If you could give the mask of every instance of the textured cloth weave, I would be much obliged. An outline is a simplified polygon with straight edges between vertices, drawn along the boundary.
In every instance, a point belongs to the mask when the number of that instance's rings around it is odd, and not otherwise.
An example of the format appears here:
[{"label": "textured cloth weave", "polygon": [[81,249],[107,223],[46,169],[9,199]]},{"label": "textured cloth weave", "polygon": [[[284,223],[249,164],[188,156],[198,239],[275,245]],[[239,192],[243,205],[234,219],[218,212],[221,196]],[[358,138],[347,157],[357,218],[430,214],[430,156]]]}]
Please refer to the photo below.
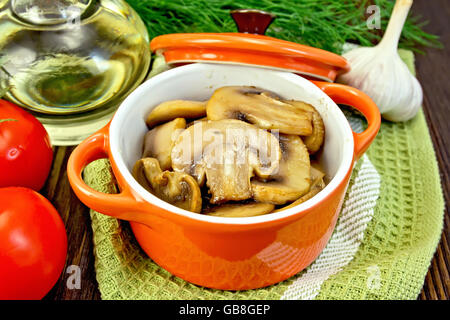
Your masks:
[{"label": "textured cloth weave", "polygon": [[[189,283],[171,274],[154,263],[139,247],[131,231],[128,223],[91,211],[96,275],[102,299],[416,299],[421,289],[429,266],[442,232],[444,205],[437,163],[423,112],[421,110],[414,119],[404,123],[383,122],[377,138],[355,167],[336,228],[327,246],[313,264],[297,275],[281,283],[260,289],[241,291],[226,291],[203,288]],[[100,191],[110,193],[117,191],[108,160],[97,160],[85,168],[84,177],[87,184]],[[412,52],[399,50],[403,59],[413,72],[414,59]],[[351,119],[352,127],[360,126],[358,118],[354,115]]]}]

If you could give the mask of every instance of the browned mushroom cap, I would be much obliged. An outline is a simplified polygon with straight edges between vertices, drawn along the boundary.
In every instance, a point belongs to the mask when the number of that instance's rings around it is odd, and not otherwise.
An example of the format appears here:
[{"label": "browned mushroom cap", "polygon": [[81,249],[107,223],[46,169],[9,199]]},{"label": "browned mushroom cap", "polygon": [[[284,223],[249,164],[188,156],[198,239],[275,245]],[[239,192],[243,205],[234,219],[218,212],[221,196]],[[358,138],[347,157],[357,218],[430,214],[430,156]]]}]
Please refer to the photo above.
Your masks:
[{"label": "browned mushroom cap", "polygon": [[280,135],[279,139],[282,152],[282,158],[280,165],[279,172],[275,175],[271,177],[274,181],[265,182],[254,180],[251,183],[254,199],[259,202],[266,202],[280,205],[297,199],[309,191],[310,185],[310,160],[308,152],[300,137],[296,135]]},{"label": "browned mushroom cap", "polygon": [[170,100],[172,101],[167,101],[160,104],[153,109],[146,119],[146,123],[149,128],[151,128],[157,125],[177,118],[194,119],[204,117],[206,116],[206,102],[199,101],[179,100]]},{"label": "browned mushroom cap", "polygon": [[295,201],[288,205],[279,209],[273,211],[274,213],[288,209],[298,205],[310,199],[320,192],[325,186],[325,183],[323,179],[325,175],[325,174],[318,169],[312,166],[311,167],[311,178],[312,182],[310,190],[304,195]]},{"label": "browned mushroom cap", "polygon": [[144,147],[143,158],[152,157],[158,159],[162,170],[169,170],[171,167],[171,153],[174,142],[178,136],[186,126],[186,122],[184,118],[177,118],[173,120],[155,127],[148,132],[147,133],[144,139]]},{"label": "browned mushroom cap", "polygon": [[206,181],[211,196],[210,203],[220,203],[231,200],[238,201],[250,198],[252,194],[250,183],[251,177],[255,174],[259,177],[266,178],[273,174],[277,171],[281,157],[281,151],[277,138],[271,133],[239,120],[228,119],[216,121],[200,121],[183,131],[178,138],[172,150],[172,166],[175,171],[189,174],[196,178],[200,186]]},{"label": "browned mushroom cap", "polygon": [[312,123],[313,129],[311,135],[303,137],[303,140],[310,154],[317,152],[319,150],[323,143],[325,132],[325,127],[322,118],[316,109],[311,105],[304,102],[292,100],[283,100],[283,102],[288,103],[306,112],[310,112],[312,115]]},{"label": "browned mushroom cap", "polygon": [[244,86],[227,86],[216,90],[208,102],[206,112],[209,120],[233,119],[242,120],[253,124],[262,129],[277,129],[282,133],[288,134],[307,135],[312,134],[312,117],[311,112],[307,112],[288,103],[283,102],[270,93],[254,87]]},{"label": "browned mushroom cap", "polygon": [[273,204],[252,202],[253,203],[242,204],[238,204],[234,203],[230,204],[223,204],[209,209],[204,212],[207,215],[225,217],[248,217],[262,215],[269,213],[273,210],[275,206]]},{"label": "browned mushroom cap", "polygon": [[178,172],[162,171],[156,158],[144,158],[137,161],[134,166],[132,173],[134,177],[145,189],[161,199],[180,208],[198,213],[201,211],[202,203],[201,191],[197,183],[194,178],[187,174]]}]

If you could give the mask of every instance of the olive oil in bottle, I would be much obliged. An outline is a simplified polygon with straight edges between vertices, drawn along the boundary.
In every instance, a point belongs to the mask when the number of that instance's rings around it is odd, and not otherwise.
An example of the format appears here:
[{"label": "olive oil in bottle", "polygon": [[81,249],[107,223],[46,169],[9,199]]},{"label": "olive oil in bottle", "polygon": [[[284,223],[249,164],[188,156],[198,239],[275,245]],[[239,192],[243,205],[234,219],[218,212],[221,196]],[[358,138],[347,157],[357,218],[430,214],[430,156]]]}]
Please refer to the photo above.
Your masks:
[{"label": "olive oil in bottle", "polygon": [[5,98],[33,112],[41,121],[49,132],[53,143],[61,145],[76,144],[108,122],[112,114],[123,99],[142,82],[147,73],[150,61],[149,42],[147,30],[138,16],[124,1],[114,0],[58,0],[54,1],[20,0],[0,1],[0,86],[6,90]]}]

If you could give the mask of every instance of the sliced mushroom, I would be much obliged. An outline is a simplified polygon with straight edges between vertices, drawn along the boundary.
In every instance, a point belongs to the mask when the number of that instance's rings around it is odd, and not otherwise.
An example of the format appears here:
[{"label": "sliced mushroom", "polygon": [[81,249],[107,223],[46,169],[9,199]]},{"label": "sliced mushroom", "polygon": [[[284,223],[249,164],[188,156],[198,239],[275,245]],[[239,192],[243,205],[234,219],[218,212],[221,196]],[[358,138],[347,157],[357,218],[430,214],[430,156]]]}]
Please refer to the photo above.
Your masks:
[{"label": "sliced mushroom", "polygon": [[273,211],[273,213],[285,210],[291,208],[300,204],[310,199],[320,192],[325,186],[325,184],[322,179],[317,184],[313,184],[311,187],[310,191],[303,196],[298,199],[290,204],[282,208]]},{"label": "sliced mushroom", "polygon": [[317,152],[319,150],[323,143],[325,132],[325,127],[322,118],[316,109],[311,105],[304,102],[291,100],[283,100],[283,102],[290,104],[306,112],[310,112],[312,115],[312,123],[313,129],[311,135],[303,137],[303,140],[310,154]]},{"label": "sliced mushroom", "polygon": [[265,181],[252,180],[251,185],[254,199],[259,202],[266,202],[281,205],[297,199],[309,191],[310,185],[310,160],[308,152],[300,137],[296,135],[284,135],[280,134],[279,139],[282,152],[282,159],[280,163],[279,172],[270,178],[274,181],[264,182]]},{"label": "sliced mushroom", "polygon": [[311,112],[307,112],[290,104],[277,99],[273,94],[254,87],[244,86],[229,86],[217,89],[208,102],[206,112],[209,120],[233,119],[242,120],[253,124],[262,129],[276,129],[285,134],[312,135],[312,117]]},{"label": "sliced mushroom", "polygon": [[195,179],[191,176],[187,174],[178,172],[162,171],[159,165],[159,161],[154,158],[142,158],[135,163],[132,173],[135,178],[145,189],[161,199],[180,208],[194,212],[201,213],[202,203],[201,191]]},{"label": "sliced mushroom", "polygon": [[275,206],[273,204],[252,202],[253,203],[241,204],[236,203],[219,205],[209,209],[204,212],[207,215],[225,217],[248,217],[262,215],[269,213],[273,210]]},{"label": "sliced mushroom", "polygon": [[160,104],[153,109],[146,119],[146,123],[149,128],[151,128],[159,124],[178,118],[194,119],[204,117],[206,116],[206,102],[199,101],[179,100],[170,100],[172,101],[167,101]]},{"label": "sliced mushroom", "polygon": [[206,121],[208,120],[207,117],[203,117],[201,118],[195,119],[192,121],[186,124],[186,127],[190,127],[191,126],[199,121]]},{"label": "sliced mushroom", "polygon": [[281,157],[281,150],[277,138],[271,133],[239,120],[228,119],[216,121],[199,121],[182,132],[178,138],[172,150],[172,166],[175,171],[189,174],[196,178],[201,187],[205,181],[211,195],[210,203],[220,203],[231,200],[235,201],[244,200],[252,197],[250,182],[251,177],[255,174],[259,177],[266,178],[273,174],[277,171]]},{"label": "sliced mushroom", "polygon": [[311,177],[312,185],[319,182],[321,179],[322,181],[325,176],[325,174],[319,163],[315,162],[311,162]]},{"label": "sliced mushroom", "polygon": [[144,139],[144,148],[143,157],[152,157],[158,159],[160,166],[162,170],[169,170],[171,167],[171,153],[174,142],[178,136],[186,126],[186,122],[184,118],[177,118],[173,120],[155,127],[148,132],[147,133]]},{"label": "sliced mushroom", "polygon": [[313,182],[312,181],[311,187],[308,193],[307,193],[295,201],[288,205],[279,209],[273,211],[274,213],[288,209],[298,205],[310,199],[319,193],[325,186],[324,180],[323,179],[325,175],[324,173],[317,169],[312,166],[311,167],[311,178]]}]

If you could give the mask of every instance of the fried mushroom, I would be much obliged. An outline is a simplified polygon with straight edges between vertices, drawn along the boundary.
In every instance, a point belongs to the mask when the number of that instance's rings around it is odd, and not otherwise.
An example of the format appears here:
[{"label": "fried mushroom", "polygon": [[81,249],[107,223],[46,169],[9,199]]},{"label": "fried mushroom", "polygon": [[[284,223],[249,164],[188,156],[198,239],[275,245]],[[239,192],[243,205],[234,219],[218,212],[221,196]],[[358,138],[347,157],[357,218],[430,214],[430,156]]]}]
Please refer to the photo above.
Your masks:
[{"label": "fried mushroom", "polygon": [[312,134],[308,136],[303,137],[303,141],[305,144],[310,154],[313,154],[317,152],[323,144],[325,132],[325,127],[322,118],[316,109],[311,105],[301,101],[289,100],[281,100],[284,102],[292,105],[306,112],[310,112],[312,116]]},{"label": "fried mushroom", "polygon": [[311,178],[313,182],[312,182],[310,190],[304,195],[295,201],[288,205],[279,209],[273,211],[274,213],[288,209],[298,205],[310,199],[319,193],[325,186],[324,178],[325,174],[319,170],[311,166]]},{"label": "fried mushroom", "polygon": [[252,180],[251,184],[254,200],[261,202],[266,202],[278,205],[281,205],[297,199],[309,191],[310,187],[310,160],[308,152],[300,137],[296,135],[284,135],[280,134],[279,138],[279,142],[281,146],[282,154],[282,158],[280,162],[279,170],[275,175],[271,176],[271,181],[266,182],[257,180]]},{"label": "fried mushroom", "polygon": [[143,157],[150,157],[158,159],[160,166],[162,170],[167,170],[171,169],[171,153],[174,142],[178,136],[186,126],[186,122],[184,118],[177,118],[169,122],[159,125],[148,131],[144,139],[144,148]]},{"label": "fried mushroom", "polygon": [[217,89],[209,100],[206,107],[206,113],[209,120],[234,119],[238,119],[253,124],[262,129],[277,129],[280,133],[302,135],[304,136],[311,135],[313,131],[312,124],[312,114],[289,103],[285,103],[269,92],[254,87],[246,86],[228,86]]},{"label": "fried mushroom", "polygon": [[195,179],[191,176],[185,173],[168,171],[162,171],[157,159],[148,157],[138,160],[133,167],[132,173],[134,177],[146,190],[165,201],[180,208],[197,213],[201,213],[202,203],[201,191]]},{"label": "fried mushroom", "polygon": [[210,203],[222,203],[228,201],[237,201],[249,199],[253,196],[249,180],[255,175],[261,178],[266,178],[277,172],[281,156],[281,150],[277,138],[269,132],[239,120],[228,119],[213,121],[199,121],[182,132],[175,143],[171,153],[173,171],[189,174],[196,178],[199,185],[203,185],[205,181],[211,195]]},{"label": "fried mushroom", "polygon": [[162,103],[158,105],[151,111],[146,120],[146,123],[149,128],[153,128],[155,126],[162,123],[173,120],[177,118],[194,119],[200,118],[206,116],[206,102],[201,101],[181,100],[171,100]]},{"label": "fried mushroom", "polygon": [[276,207],[272,204],[266,203],[250,202],[252,203],[241,204],[237,203],[229,203],[220,205],[209,209],[204,212],[207,215],[225,217],[248,217],[262,215],[269,213]]}]

